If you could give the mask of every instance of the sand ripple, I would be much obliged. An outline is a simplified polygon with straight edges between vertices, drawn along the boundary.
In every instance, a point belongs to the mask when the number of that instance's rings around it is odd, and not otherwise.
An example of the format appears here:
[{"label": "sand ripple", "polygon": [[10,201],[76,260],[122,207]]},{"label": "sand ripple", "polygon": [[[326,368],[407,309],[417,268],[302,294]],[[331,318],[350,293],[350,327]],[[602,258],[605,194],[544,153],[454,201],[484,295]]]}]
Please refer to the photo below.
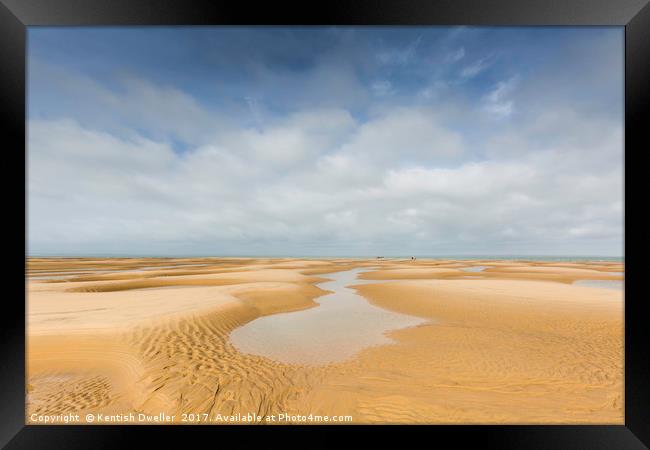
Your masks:
[{"label": "sand ripple", "polygon": [[[357,423],[623,423],[623,292],[570,285],[576,279],[622,279],[623,265],[618,263],[567,263],[495,261],[324,260],[258,259],[130,259],[108,260],[78,259],[31,259],[28,264],[29,275],[65,274],[56,280],[35,279],[28,282],[28,346],[27,413],[54,414],[101,412],[109,415],[136,412],[175,415],[180,422],[183,413],[232,414],[351,414]],[[365,349],[349,361],[323,366],[287,364],[259,356],[240,353],[229,341],[229,332],[261,316],[316,307],[315,299],[327,293],[313,285],[323,280],[318,275],[358,267],[377,268],[363,276],[368,279],[398,279],[402,281],[355,286],[356,290],[375,306],[436,321],[389,333],[394,343]],[[477,265],[490,266],[470,280],[462,269]]]}]

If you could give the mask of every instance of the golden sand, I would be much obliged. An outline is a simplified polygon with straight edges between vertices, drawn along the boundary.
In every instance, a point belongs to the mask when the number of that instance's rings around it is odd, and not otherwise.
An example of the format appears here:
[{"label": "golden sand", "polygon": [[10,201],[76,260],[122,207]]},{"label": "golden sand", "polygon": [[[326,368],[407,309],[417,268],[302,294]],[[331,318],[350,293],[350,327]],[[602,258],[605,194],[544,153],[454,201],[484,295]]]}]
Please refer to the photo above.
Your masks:
[{"label": "golden sand", "polygon": [[[571,285],[576,280],[622,280],[623,264],[608,262],[560,263],[535,261],[345,260],[254,259],[250,258],[139,259],[35,258],[28,260],[27,335],[27,423],[37,416],[79,414],[83,424],[86,414],[124,415],[145,414],[150,424],[159,413],[174,417],[173,424],[203,413],[210,417],[254,414],[261,417],[283,414],[351,415],[354,423],[623,423],[623,291]],[[367,348],[349,359],[320,366],[282,363],[262,356],[240,353],[229,340],[229,332],[259,317],[318,307],[316,300],[327,292],[316,286],[329,273],[360,267],[371,268],[360,279],[393,281],[358,285],[354,288],[370,303],[383,309],[432,320],[421,325],[388,333],[395,343]],[[480,273],[461,270],[472,266],[486,266]]]}]

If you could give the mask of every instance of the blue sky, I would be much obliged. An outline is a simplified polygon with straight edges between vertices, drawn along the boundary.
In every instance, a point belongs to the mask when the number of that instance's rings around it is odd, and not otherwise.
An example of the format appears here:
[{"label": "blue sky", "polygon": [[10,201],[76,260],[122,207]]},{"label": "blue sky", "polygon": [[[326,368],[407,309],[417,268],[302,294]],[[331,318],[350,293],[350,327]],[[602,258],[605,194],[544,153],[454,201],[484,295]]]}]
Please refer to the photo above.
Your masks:
[{"label": "blue sky", "polygon": [[31,27],[28,32],[28,245],[30,254],[285,255],[451,255],[485,254],[622,255],[623,228],[623,29],[611,27],[555,28],[392,27],[189,27],[49,28]]}]

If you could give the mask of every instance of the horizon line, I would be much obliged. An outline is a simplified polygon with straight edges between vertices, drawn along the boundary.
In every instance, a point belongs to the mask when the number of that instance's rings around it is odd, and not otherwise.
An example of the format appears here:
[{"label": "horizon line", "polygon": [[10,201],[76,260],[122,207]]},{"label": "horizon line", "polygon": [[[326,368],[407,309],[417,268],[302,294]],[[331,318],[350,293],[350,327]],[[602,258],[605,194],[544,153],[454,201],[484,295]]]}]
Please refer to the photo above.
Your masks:
[{"label": "horizon line", "polygon": [[322,258],[326,259],[339,258],[358,258],[362,259],[371,258],[388,258],[392,259],[401,258],[409,258],[413,257],[425,259],[464,258],[473,258],[492,259],[503,258],[507,259],[522,258],[582,258],[580,259],[596,258],[625,259],[625,255],[610,255],[548,254],[459,254],[423,255],[414,254],[408,255],[391,255],[387,254],[371,255],[244,255],[230,254],[226,255],[190,254],[179,254],[175,255],[165,254],[137,254],[115,253],[95,253],[91,254],[38,254],[26,255],[26,258],[293,258],[302,258],[313,259]]}]

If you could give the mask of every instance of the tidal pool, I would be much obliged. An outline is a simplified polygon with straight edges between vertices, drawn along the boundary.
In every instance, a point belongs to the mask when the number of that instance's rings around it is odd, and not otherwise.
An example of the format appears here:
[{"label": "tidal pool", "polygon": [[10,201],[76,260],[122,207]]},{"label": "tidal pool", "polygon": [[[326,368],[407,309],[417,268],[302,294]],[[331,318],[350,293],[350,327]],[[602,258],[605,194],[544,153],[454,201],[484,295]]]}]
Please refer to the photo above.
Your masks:
[{"label": "tidal pool", "polygon": [[623,290],[624,286],[623,280],[577,280],[573,282],[574,285],[587,287],[602,288],[618,290]]},{"label": "tidal pool", "polygon": [[480,272],[484,270],[490,266],[471,266],[473,267],[469,267],[461,268],[460,270],[468,272]]},{"label": "tidal pool", "polygon": [[381,283],[389,281],[361,280],[357,279],[357,275],[365,270],[359,269],[321,275],[332,280],[317,284],[320,288],[333,292],[316,299],[319,306],[306,310],[277,314],[259,318],[233,331],[230,336],[231,342],[240,352],[260,355],[286,363],[309,364],[325,364],[347,359],[366,347],[394,343],[385,332],[431,322],[422,318],[396,313],[373,306],[352,289],[345,286],[373,283]]}]

